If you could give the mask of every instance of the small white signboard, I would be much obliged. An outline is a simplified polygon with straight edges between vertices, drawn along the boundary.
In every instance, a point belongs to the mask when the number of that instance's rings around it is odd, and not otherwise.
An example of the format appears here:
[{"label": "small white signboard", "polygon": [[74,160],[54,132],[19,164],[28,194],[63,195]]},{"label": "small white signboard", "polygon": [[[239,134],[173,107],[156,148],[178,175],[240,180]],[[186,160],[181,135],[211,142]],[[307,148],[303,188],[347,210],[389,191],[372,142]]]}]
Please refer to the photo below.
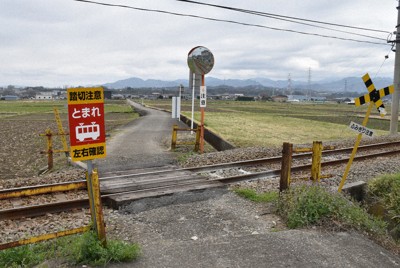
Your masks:
[{"label": "small white signboard", "polygon": [[180,119],[181,107],[181,98],[179,97],[172,97],[172,118],[176,119]]},{"label": "small white signboard", "polygon": [[363,134],[365,136],[369,137],[373,137],[374,135],[374,130],[369,129],[357,123],[353,122],[351,122],[349,126],[350,129],[358,133],[359,134]]},{"label": "small white signboard", "polygon": [[206,97],[207,99],[206,92],[206,86],[201,86],[200,89],[200,107],[206,107]]}]

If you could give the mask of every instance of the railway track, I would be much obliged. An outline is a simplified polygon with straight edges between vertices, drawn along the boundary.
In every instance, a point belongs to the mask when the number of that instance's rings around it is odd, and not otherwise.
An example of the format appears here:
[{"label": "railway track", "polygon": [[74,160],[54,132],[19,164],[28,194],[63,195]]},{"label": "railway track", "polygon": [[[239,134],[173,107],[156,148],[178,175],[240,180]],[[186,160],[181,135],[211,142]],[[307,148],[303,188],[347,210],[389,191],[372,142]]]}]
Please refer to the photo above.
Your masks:
[{"label": "railway track", "polygon": [[[280,168],[281,156],[273,157],[189,168],[153,170],[134,173],[129,170],[106,175],[100,179],[103,203],[114,208],[139,199],[165,195],[187,191],[200,190],[215,187],[223,187],[228,184],[249,180],[280,176]],[[18,219],[24,217],[32,217],[69,210],[89,207],[89,203],[87,198],[63,201],[45,204],[32,205],[0,210],[0,220]],[[86,182],[84,180],[72,182],[0,190],[0,200],[4,200],[17,197],[25,197],[31,194],[46,194],[66,187],[81,191],[86,189]],[[400,154],[400,142],[383,143],[360,146],[359,153],[353,161],[359,161],[374,158]],[[342,156],[351,152],[353,148],[344,148],[323,151],[322,167],[346,164],[349,158]],[[293,160],[292,173],[311,170],[311,153],[293,154]],[[213,172],[225,169],[236,169],[238,174],[224,177],[208,176]],[[258,166],[261,171],[249,172],[244,168]]]}]

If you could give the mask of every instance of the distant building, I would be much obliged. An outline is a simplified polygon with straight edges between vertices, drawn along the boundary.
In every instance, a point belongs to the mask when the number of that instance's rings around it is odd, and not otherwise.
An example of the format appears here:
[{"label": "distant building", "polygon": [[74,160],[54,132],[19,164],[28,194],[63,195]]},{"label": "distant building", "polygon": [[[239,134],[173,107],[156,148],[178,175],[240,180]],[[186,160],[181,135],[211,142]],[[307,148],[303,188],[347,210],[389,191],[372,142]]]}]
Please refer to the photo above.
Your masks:
[{"label": "distant building", "polygon": [[276,96],[272,96],[272,100],[275,102],[286,102],[288,100],[288,96],[284,95],[274,95]]},{"label": "distant building", "polygon": [[255,101],[255,100],[254,96],[239,96],[235,99],[238,101]]},{"label": "distant building", "polygon": [[0,100],[4,100],[8,101],[17,100],[19,99],[18,96],[12,95],[4,95],[6,96],[2,96],[1,95]]},{"label": "distant building", "polygon": [[38,92],[40,93],[36,94],[35,99],[38,100],[50,100],[54,99],[53,94],[53,92]]},{"label": "distant building", "polygon": [[310,100],[314,102],[325,102],[326,101],[326,97],[311,97],[311,99]]},{"label": "distant building", "polygon": [[112,99],[116,100],[120,100],[125,99],[125,96],[121,94],[113,94],[112,97]]},{"label": "distant building", "polygon": [[333,100],[340,104],[341,103],[346,103],[346,104],[350,102],[351,102],[352,99],[348,97],[339,97],[341,98],[336,98]]},{"label": "distant building", "polygon": [[291,102],[301,102],[310,101],[310,98],[304,95],[288,95],[288,100],[286,101]]}]

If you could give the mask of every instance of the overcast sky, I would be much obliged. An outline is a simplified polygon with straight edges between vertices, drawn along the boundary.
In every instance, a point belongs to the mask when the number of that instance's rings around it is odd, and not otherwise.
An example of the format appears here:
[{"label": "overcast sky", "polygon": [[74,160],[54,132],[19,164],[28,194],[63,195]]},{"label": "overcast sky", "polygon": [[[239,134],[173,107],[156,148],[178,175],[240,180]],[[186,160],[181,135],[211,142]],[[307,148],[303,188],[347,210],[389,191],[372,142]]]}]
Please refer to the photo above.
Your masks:
[{"label": "overcast sky", "polygon": [[[188,78],[187,54],[191,48],[201,45],[210,49],[215,59],[214,69],[207,75],[223,79],[243,79],[259,77],[286,80],[290,72],[292,80],[308,81],[308,69],[311,68],[311,81],[352,76],[360,77],[368,71],[372,77],[378,76],[393,77],[394,55],[390,46],[385,44],[389,33],[394,31],[397,21],[396,0],[317,0],[268,1],[254,0],[222,0],[206,1],[209,3],[307,19],[381,30],[388,33],[370,32],[347,28],[335,28],[341,30],[376,37],[384,40],[362,37],[249,14],[169,0],[99,0],[99,2],[149,9],[154,9],[284,29],[381,43],[380,45],[347,41],[235,24],[115,7],[103,6],[69,0],[0,0],[0,85],[45,86],[72,86],[100,84],[130,78],[173,80]],[[390,56],[385,62],[385,54]],[[328,25],[319,25],[332,28]]]}]

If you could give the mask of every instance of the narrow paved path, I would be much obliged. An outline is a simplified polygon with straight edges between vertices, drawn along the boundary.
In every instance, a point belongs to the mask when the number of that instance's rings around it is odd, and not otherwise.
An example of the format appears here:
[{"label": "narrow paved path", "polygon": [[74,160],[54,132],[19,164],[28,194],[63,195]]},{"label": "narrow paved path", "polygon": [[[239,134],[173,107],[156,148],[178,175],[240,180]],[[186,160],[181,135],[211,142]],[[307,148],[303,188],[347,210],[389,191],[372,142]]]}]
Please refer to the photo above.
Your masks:
[{"label": "narrow paved path", "polygon": [[166,112],[147,108],[137,103],[127,100],[130,105],[134,107],[135,110],[139,111],[142,116],[119,130],[107,140],[107,157],[96,161],[100,174],[106,172],[119,171],[133,169],[138,169],[156,167],[173,166],[175,163],[175,155],[169,150],[173,124],[181,123],[184,128],[183,123],[171,118],[171,114]]}]

